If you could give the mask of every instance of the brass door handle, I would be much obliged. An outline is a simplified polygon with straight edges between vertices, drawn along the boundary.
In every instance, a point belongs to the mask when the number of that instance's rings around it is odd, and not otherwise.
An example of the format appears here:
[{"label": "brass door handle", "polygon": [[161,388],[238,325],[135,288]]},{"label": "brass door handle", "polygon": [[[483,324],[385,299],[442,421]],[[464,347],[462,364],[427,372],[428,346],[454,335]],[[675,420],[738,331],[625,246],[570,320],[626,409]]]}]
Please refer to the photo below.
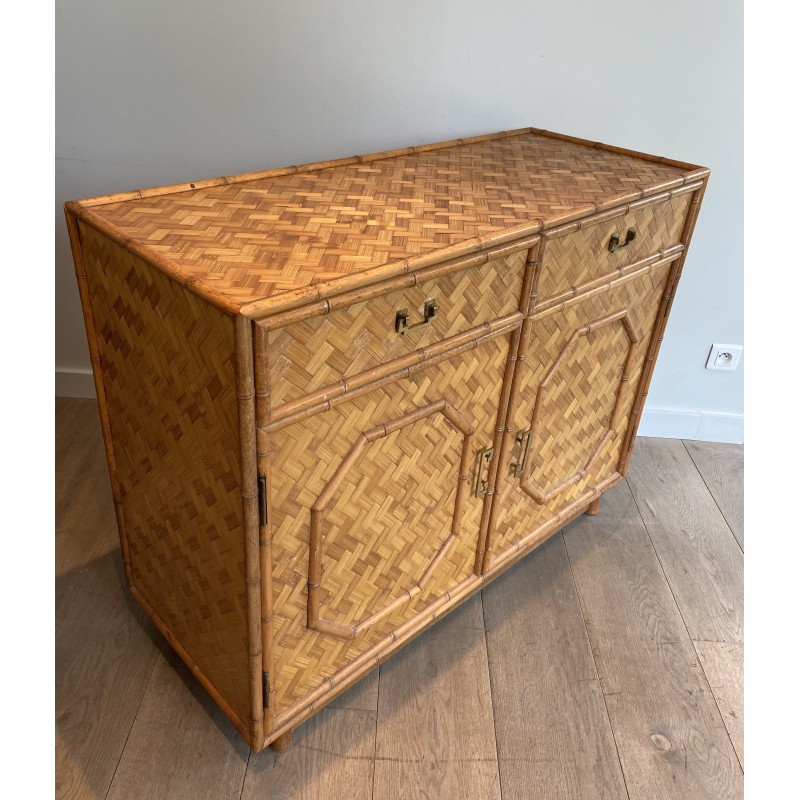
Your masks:
[{"label": "brass door handle", "polygon": [[[489,490],[488,470],[493,454],[493,448],[482,448],[476,455],[476,469],[475,480],[473,486],[473,494],[476,498],[488,494]],[[484,468],[487,470],[487,476],[484,480],[482,476]]]},{"label": "brass door handle", "polygon": [[409,312],[407,308],[398,310],[396,314],[395,325],[396,332],[403,336],[407,332],[418,328],[428,324],[438,315],[439,308],[434,299],[429,299],[425,301],[423,309],[423,319],[415,324],[409,325],[408,321],[409,317]]},{"label": "brass door handle", "polygon": [[620,238],[616,233],[611,235],[608,248],[610,252],[615,252],[626,247],[635,240],[637,234],[634,228],[628,228],[624,241],[620,242]]},{"label": "brass door handle", "polygon": [[527,462],[530,445],[531,429],[527,429],[516,432],[515,441],[521,446],[520,453],[520,458],[518,462],[510,464],[511,473],[515,477],[519,477],[523,474]]}]

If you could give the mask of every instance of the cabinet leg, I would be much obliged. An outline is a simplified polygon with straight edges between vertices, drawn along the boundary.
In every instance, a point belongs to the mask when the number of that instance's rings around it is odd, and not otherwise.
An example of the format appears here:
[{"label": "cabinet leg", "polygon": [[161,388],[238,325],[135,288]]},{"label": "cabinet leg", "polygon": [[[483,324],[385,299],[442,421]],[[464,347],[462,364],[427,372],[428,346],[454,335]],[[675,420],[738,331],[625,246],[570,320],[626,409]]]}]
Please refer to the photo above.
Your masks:
[{"label": "cabinet leg", "polygon": [[290,729],[278,737],[270,743],[269,747],[276,752],[280,753],[286,751],[291,746],[292,740],[292,730]]},{"label": "cabinet leg", "polygon": [[586,515],[590,516],[594,516],[598,514],[600,509],[601,497],[597,497],[589,506],[585,512]]}]

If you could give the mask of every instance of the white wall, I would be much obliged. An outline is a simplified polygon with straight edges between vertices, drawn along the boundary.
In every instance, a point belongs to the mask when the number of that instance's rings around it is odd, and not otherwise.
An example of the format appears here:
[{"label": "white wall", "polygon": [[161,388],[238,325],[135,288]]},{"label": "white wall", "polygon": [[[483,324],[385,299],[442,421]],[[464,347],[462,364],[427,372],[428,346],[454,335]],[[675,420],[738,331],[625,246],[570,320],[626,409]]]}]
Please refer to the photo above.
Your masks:
[{"label": "white wall", "polygon": [[311,2],[176,0],[61,0],[57,5],[56,201],[57,391],[76,395],[88,390],[89,361],[61,206],[68,199],[349,155],[530,125],[709,166],[712,176],[649,395],[642,433],[725,440],[742,437],[743,367],[731,374],[703,369],[711,342],[743,342],[742,196],[743,192],[742,8],[740,0],[609,0],[603,3],[568,0],[436,0]]}]

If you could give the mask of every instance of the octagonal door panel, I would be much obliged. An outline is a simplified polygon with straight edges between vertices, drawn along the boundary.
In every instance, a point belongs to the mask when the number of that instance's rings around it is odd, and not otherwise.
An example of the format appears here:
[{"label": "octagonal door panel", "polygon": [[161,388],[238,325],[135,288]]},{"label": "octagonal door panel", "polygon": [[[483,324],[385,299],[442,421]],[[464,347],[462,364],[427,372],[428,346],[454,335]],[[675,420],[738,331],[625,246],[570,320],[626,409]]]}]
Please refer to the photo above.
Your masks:
[{"label": "octagonal door panel", "polygon": [[631,412],[669,270],[668,263],[600,294],[577,299],[555,310],[546,311],[527,320],[517,367],[516,387],[506,426],[505,463],[500,463],[488,545],[483,565],[484,571],[547,537],[571,511],[617,478]]},{"label": "octagonal door panel", "polygon": [[426,618],[457,589],[477,580],[476,552],[486,496],[475,496],[479,452],[490,447],[497,427],[501,394],[511,335],[505,332],[439,362],[332,405],[331,409],[270,432],[267,438],[270,455],[269,522],[272,538],[274,617],[273,622],[273,679],[279,712],[397,630]]}]

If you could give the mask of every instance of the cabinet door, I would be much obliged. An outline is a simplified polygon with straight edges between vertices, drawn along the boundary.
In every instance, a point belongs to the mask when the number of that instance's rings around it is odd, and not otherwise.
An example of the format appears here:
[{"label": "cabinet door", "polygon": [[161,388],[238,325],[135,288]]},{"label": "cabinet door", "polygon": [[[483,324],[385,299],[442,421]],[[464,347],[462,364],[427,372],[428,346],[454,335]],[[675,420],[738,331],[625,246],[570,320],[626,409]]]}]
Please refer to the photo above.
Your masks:
[{"label": "cabinet door", "polygon": [[388,646],[413,627],[423,625],[457,593],[477,581],[476,555],[486,496],[474,490],[488,487],[485,460],[477,466],[482,453],[494,443],[511,331],[476,341],[410,374],[382,381],[371,389],[335,400],[327,411],[265,430],[270,466],[268,519],[272,537],[273,585],[273,684],[276,713],[280,714],[366,652]]},{"label": "cabinet door", "polygon": [[671,266],[664,264],[599,293],[579,297],[527,319],[524,324],[498,468],[497,489],[493,499],[483,571],[488,571],[522,550],[530,549],[563,525],[569,516],[621,477],[619,471],[633,404]]}]

